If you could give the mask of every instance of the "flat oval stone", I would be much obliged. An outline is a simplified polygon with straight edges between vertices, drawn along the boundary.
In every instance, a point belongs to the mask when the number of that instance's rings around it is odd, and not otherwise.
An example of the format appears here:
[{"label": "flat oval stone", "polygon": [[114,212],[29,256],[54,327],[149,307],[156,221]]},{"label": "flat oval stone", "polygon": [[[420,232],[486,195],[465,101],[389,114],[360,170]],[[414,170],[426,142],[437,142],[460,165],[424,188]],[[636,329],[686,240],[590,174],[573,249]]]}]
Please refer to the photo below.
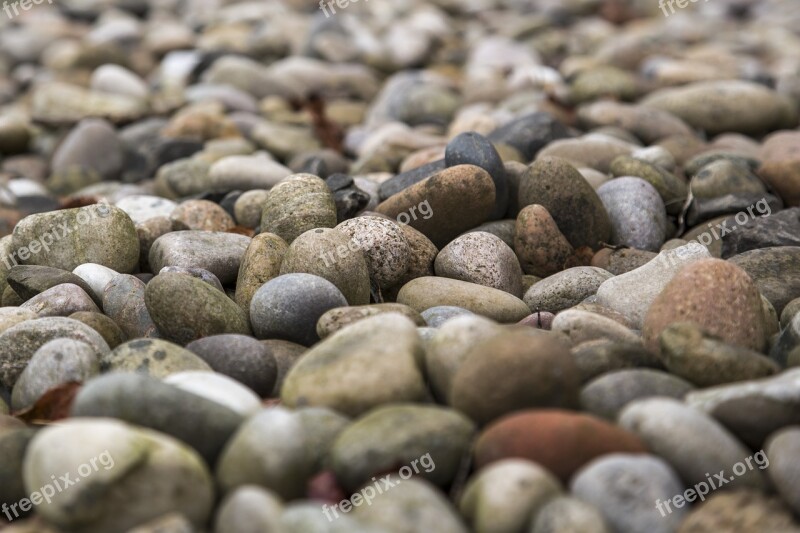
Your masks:
[{"label": "flat oval stone", "polygon": [[247,318],[242,309],[224,293],[193,277],[183,274],[167,272],[154,277],[147,285],[145,291],[145,302],[147,310],[164,338],[183,345],[202,337],[227,333],[250,334],[250,328]]},{"label": "flat oval stone", "polygon": [[270,395],[277,380],[278,369],[276,359],[271,350],[255,339],[249,336],[234,334],[221,334],[202,338],[188,344],[186,348],[206,362],[214,371],[232,378],[253,390],[261,397],[266,397]]},{"label": "flat oval stone", "polygon": [[113,373],[92,380],[83,387],[75,398],[71,411],[72,417],[97,417],[114,418],[139,426],[155,430],[180,440],[191,446],[210,464],[214,464],[226,441],[231,437],[243,420],[242,416],[219,403],[146,375],[135,373]]},{"label": "flat oval stone", "polygon": [[20,308],[30,310],[40,317],[55,316],[67,316],[80,311],[96,312],[100,311],[91,298],[80,286],[70,283],[64,283],[48,289],[32,298],[20,306]]},{"label": "flat oval stone", "polygon": [[438,247],[442,247],[460,234],[486,221],[494,208],[495,202],[494,184],[490,175],[482,168],[470,165],[459,165],[447,169],[394,195],[376,207],[377,212],[405,223],[424,234]]},{"label": "flat oval stone", "polygon": [[514,251],[498,237],[486,232],[470,232],[455,239],[440,251],[435,260],[435,269],[437,276],[461,280],[501,290],[519,298],[522,294],[522,270]]},{"label": "flat oval stone", "polygon": [[338,480],[346,490],[355,490],[375,476],[393,469],[400,465],[407,467],[414,474],[439,486],[446,486],[455,478],[464,455],[468,452],[476,427],[471,421],[457,411],[442,407],[405,404],[378,407],[345,428],[339,435],[331,447],[329,458],[331,467]]},{"label": "flat oval stone", "polygon": [[285,241],[273,233],[261,233],[253,238],[247,247],[240,264],[236,283],[235,302],[244,310],[249,321],[250,315],[250,304],[255,293],[264,284],[280,275],[280,269],[283,259],[288,247]]},{"label": "flat oval stone", "polygon": [[539,157],[521,178],[519,193],[519,203],[520,207],[536,204],[541,205],[549,212],[561,231],[573,247],[578,248],[585,246],[595,249],[599,247],[601,242],[608,242],[611,235],[611,224],[603,203],[592,188],[574,167],[562,159],[555,157]]},{"label": "flat oval stone", "polygon": [[754,135],[797,123],[797,113],[785,97],[763,85],[741,80],[695,82],[682,87],[661,89],[652,93],[641,102],[644,106],[667,111],[682,119],[693,127],[704,130],[710,135],[727,132],[736,132]]},{"label": "flat oval stone", "polygon": [[97,305],[102,305],[102,299],[97,297],[89,284],[77,275],[64,270],[41,266],[28,266],[16,265],[9,270],[7,279],[8,283],[17,294],[25,301],[29,300],[39,294],[58,285],[69,283],[78,286],[90,296]]},{"label": "flat oval stone", "polygon": [[[666,461],[675,469],[687,487],[702,482],[707,483],[707,473],[729,471],[735,464],[751,456],[751,452],[727,430],[711,417],[676,400],[664,398],[651,398],[635,402],[626,407],[619,416],[619,425],[640,436],[654,453]],[[749,487],[762,490],[765,485],[765,478],[759,470],[748,470],[742,475],[728,481],[733,488]]]},{"label": "flat oval stone", "polygon": [[476,468],[481,469],[496,462],[511,458],[521,458],[540,464],[564,482],[568,481],[578,470],[591,461],[601,456],[612,453],[644,453],[648,450],[641,439],[631,432],[592,416],[558,409],[539,409],[522,411],[508,416],[483,429],[476,442],[474,453]]},{"label": "flat oval stone", "polygon": [[398,313],[405,316],[414,322],[418,326],[422,326],[426,325],[425,321],[419,313],[406,305],[395,303],[385,303],[369,305],[344,307],[332,309],[323,314],[317,323],[317,332],[320,338],[323,339],[350,325],[366,318],[385,313]]},{"label": "flat oval stone", "polygon": [[335,285],[323,278],[309,274],[297,273],[281,275],[264,284],[254,295],[250,305],[250,319],[256,336],[263,339],[274,338],[287,340],[307,346],[314,345],[319,339],[316,330],[316,325],[320,317],[329,310],[347,305],[347,300]]},{"label": "flat oval stone", "polygon": [[282,180],[292,174],[291,170],[265,155],[262,151],[261,153],[253,155],[234,155],[222,158],[211,166],[209,170],[209,182],[210,188],[220,191],[230,191],[234,190],[247,191],[258,189],[270,189],[276,185]]},{"label": "flat oval stone", "polygon": [[179,231],[166,234],[156,240],[150,251],[149,262],[153,272],[158,272],[166,266],[178,266],[188,268],[198,267],[213,273],[225,285],[231,283],[236,280],[242,259],[251,239],[245,236],[231,233],[196,231]]},{"label": "flat oval stone", "polygon": [[640,337],[629,328],[610,318],[593,312],[576,309],[569,309],[556,315],[551,326],[551,331],[563,332],[572,344],[575,345],[592,340],[607,339],[622,343],[631,344],[641,343]]},{"label": "flat oval stone", "polygon": [[69,339],[64,338],[53,340],[45,344],[34,353],[25,369],[19,377],[14,387],[12,395],[12,407],[16,410],[23,409],[33,404],[47,391],[59,385],[71,382],[83,382],[99,373],[99,363],[94,349],[86,343]]},{"label": "flat oval stone", "polygon": [[121,199],[115,203],[116,206],[126,212],[135,224],[141,224],[155,217],[170,217],[173,211],[177,208],[178,204],[168,199],[156,196],[142,195],[132,195]]},{"label": "flat oval stone", "polygon": [[580,394],[580,401],[582,409],[591,414],[614,422],[624,407],[630,403],[640,399],[657,396],[674,398],[680,400],[696,388],[692,384],[685,380],[665,372],[648,369],[632,369],[626,370],[611,371],[595,378],[584,386]]},{"label": "flat oval stone", "polygon": [[13,247],[22,264],[49,266],[70,271],[83,263],[97,263],[120,272],[132,272],[137,265],[139,257],[139,245],[134,224],[125,212],[116,207],[105,204],[98,204],[85,207],[30,215],[19,222],[13,230]]},{"label": "flat oval stone", "polygon": [[[281,393],[282,402],[289,407],[318,406],[330,408],[350,416],[357,416],[379,405],[402,402],[420,402],[426,397],[426,391],[422,374],[417,365],[422,356],[422,344],[413,322],[399,314],[385,313],[362,320],[325,339],[303,355],[292,368],[286,377]],[[338,375],[340,379],[330,380],[330,375]],[[390,337],[393,343],[383,342]],[[378,375],[382,376],[380,380],[373,379]]]},{"label": "flat oval stone", "polygon": [[624,245],[643,250],[659,251],[666,238],[666,211],[663,201],[655,188],[644,180],[632,177],[622,177],[611,180],[597,188],[597,193],[604,205],[611,221],[611,244]]},{"label": "flat oval stone", "polygon": [[464,308],[474,313],[485,316],[502,323],[514,323],[519,321],[530,314],[530,310],[524,302],[510,294],[496,289],[463,281],[436,277],[420,277],[403,286],[398,295],[397,302],[404,304],[420,312],[424,311],[432,307],[443,306],[452,306]]},{"label": "flat oval stone", "polygon": [[574,267],[545,278],[533,285],[525,294],[523,299],[530,309],[537,311],[546,311],[554,314],[579,304],[589,297],[595,294],[603,282],[613,277],[610,273],[602,269],[594,267]]},{"label": "flat oval stone", "polygon": [[748,381],[770,376],[781,372],[781,366],[771,359],[755,351],[723,343],[707,335],[695,323],[679,322],[671,325],[661,333],[659,340],[661,351],[661,358],[668,371],[693,383],[700,387],[707,387],[741,381]]},{"label": "flat oval stone", "polygon": [[98,357],[108,354],[110,350],[108,345],[97,332],[77,320],[61,317],[47,317],[24,321],[8,329],[0,335],[0,384],[9,389],[13,386],[19,376],[27,365],[30,359],[38,349],[51,340],[61,338],[67,338],[87,343]]},{"label": "flat oval stone", "polygon": [[[584,501],[593,505],[603,514],[605,521],[619,533],[638,533],[643,531],[665,533],[676,532],[689,511],[686,507],[670,509],[671,512],[655,513],[653,507],[663,501],[669,502],[675,495],[683,494],[684,484],[668,463],[656,457],[643,455],[612,454],[597,459],[577,472],[570,484],[572,494]],[[636,486],[635,492],[630,490],[631,486]]]},{"label": "flat oval stone", "polygon": [[780,314],[788,303],[795,298],[800,297],[800,247],[794,246],[767,248],[749,251],[732,257],[728,261],[742,269],[752,278],[759,290],[772,304],[776,312]]},{"label": "flat oval stone", "polygon": [[332,193],[324,181],[318,177],[308,174],[295,174],[283,180],[277,185],[271,189],[263,208],[260,227],[262,232],[269,232],[278,235],[289,244],[297,237],[307,231],[318,228],[334,228],[337,222],[336,208]]},{"label": "flat oval stone", "polygon": [[599,135],[593,138],[587,135],[582,138],[558,140],[549,144],[538,153],[537,159],[548,158],[557,158],[574,167],[589,167],[601,172],[608,173],[611,167],[611,163],[617,156],[630,155],[637,146],[606,135]]},{"label": "flat oval stone", "polygon": [[101,372],[137,372],[160,378],[173,373],[189,370],[211,371],[211,369],[203,360],[178,345],[159,339],[134,339],[120,345],[113,350],[100,356]]},{"label": "flat oval stone", "polygon": [[646,143],[653,144],[662,139],[675,135],[693,135],[692,129],[682,120],[669,112],[637,105],[605,100],[578,107],[578,118],[583,125],[588,128],[595,128],[605,126],[618,126],[632,133]]},{"label": "flat oval stone", "polygon": [[506,414],[528,408],[573,408],[577,406],[580,383],[580,376],[569,352],[569,347],[554,335],[534,330],[518,330],[497,335],[477,343],[464,358],[453,378],[449,396],[450,404],[482,426]]},{"label": "flat oval stone", "polygon": [[766,346],[765,323],[760,295],[753,281],[743,270],[731,263],[717,259],[702,259],[685,267],[678,272],[655,299],[647,312],[643,328],[643,336],[646,346],[653,351],[659,352],[658,337],[671,323],[685,321],[694,322],[708,333],[729,344],[760,351]]},{"label": "flat oval stone", "polygon": [[487,171],[493,179],[495,187],[495,207],[489,216],[490,220],[500,219],[505,215],[508,208],[508,187],[505,169],[503,161],[492,143],[482,135],[476,132],[466,132],[458,135],[448,143],[445,156],[445,162],[448,167],[467,164],[477,166]]}]

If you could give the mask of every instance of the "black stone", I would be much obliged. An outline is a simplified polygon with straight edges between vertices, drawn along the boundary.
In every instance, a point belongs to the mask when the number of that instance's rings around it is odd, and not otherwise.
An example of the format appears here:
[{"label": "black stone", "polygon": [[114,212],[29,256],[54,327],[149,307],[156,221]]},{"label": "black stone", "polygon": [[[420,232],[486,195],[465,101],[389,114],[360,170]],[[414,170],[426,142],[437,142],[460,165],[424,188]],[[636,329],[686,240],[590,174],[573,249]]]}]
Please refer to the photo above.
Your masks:
[{"label": "black stone", "polygon": [[380,200],[383,201],[409,187],[426,179],[447,168],[445,160],[441,159],[427,164],[397,175],[384,182],[379,189]]},{"label": "black stone", "polygon": [[273,390],[278,373],[277,364],[274,357],[269,349],[256,339],[244,335],[232,334],[224,334],[202,338],[188,344],[186,348],[208,363],[214,371],[224,374],[250,388],[261,397],[268,397]]},{"label": "black stone", "polygon": [[763,248],[786,246],[800,246],[800,207],[781,211],[765,217],[761,216],[766,213],[760,213],[754,209],[755,219],[751,219],[744,225],[737,225],[734,230],[723,237],[722,242],[722,257],[727,258],[748,251]]},{"label": "black stone", "polygon": [[505,167],[502,159],[493,144],[481,134],[474,132],[466,132],[457,136],[446,146],[445,163],[448,168],[454,166],[467,164],[477,166],[487,171],[492,178],[495,186],[495,206],[489,218],[491,220],[496,220],[504,217],[508,209],[509,190]]}]

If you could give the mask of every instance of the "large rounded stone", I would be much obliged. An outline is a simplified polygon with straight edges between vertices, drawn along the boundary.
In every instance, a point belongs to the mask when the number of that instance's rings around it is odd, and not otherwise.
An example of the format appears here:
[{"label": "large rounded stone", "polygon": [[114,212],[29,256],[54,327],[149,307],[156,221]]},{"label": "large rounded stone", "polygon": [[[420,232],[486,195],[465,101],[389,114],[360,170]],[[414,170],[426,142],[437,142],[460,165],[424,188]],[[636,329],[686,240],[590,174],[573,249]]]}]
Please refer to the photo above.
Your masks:
[{"label": "large rounded stone", "polygon": [[344,307],[333,309],[325,313],[319,320],[317,324],[317,332],[320,338],[325,338],[334,333],[354,323],[369,317],[385,313],[398,313],[403,315],[412,320],[417,326],[422,327],[426,325],[426,323],[422,316],[418,312],[403,304],[390,303]]},{"label": "large rounded stone", "polygon": [[179,439],[196,449],[209,465],[213,465],[223,446],[242,422],[243,417],[232,410],[216,402],[146,375],[130,373],[114,373],[91,380],[80,390],[73,403],[71,413],[75,417],[116,418],[138,426],[152,429]]},{"label": "large rounded stone", "polygon": [[347,305],[347,300],[337,287],[325,279],[313,274],[284,274],[264,284],[254,295],[250,305],[250,319],[257,337],[263,339],[283,339],[309,346],[320,340],[315,329],[320,316],[331,309]]},{"label": "large rounded stone", "polygon": [[502,159],[491,142],[479,133],[473,131],[459,134],[448,143],[445,155],[445,162],[448,167],[467,164],[477,166],[487,171],[493,179],[495,187],[495,207],[489,216],[490,220],[500,219],[505,215],[508,208],[508,186],[505,168]]},{"label": "large rounded stone", "polygon": [[372,216],[362,216],[345,221],[335,228],[349,237],[353,244],[347,248],[352,255],[351,247],[361,251],[366,261],[370,277],[381,288],[391,287],[400,281],[410,266],[411,249],[405,236],[398,224],[380,217]]},{"label": "large rounded stone", "polygon": [[288,246],[285,241],[276,235],[269,233],[261,233],[251,240],[241,260],[236,283],[235,301],[244,310],[249,321],[250,313],[250,305],[253,296],[260,287],[280,274],[281,265]]},{"label": "large rounded stone", "polygon": [[[342,293],[350,305],[361,305],[368,304],[370,300],[370,273],[364,251],[361,245],[351,240],[348,234],[336,229],[318,228],[304,233],[294,240],[286,252],[280,266],[280,274],[305,273],[321,277],[333,283]],[[377,259],[376,263],[381,264],[381,258],[370,258]]]},{"label": "large rounded stone", "polygon": [[[387,313],[362,320],[332,335],[304,354],[287,375],[281,393],[281,398],[288,407],[325,406],[351,416],[356,416],[382,404],[390,403],[422,401],[426,395],[423,377],[417,365],[422,358],[422,344],[413,322],[399,314]],[[384,342],[391,337],[392,343]]]},{"label": "large rounded stone", "polygon": [[453,407],[463,412],[480,424],[484,425],[508,413],[530,408],[577,408],[580,379],[568,346],[554,335],[544,332],[522,330],[502,333],[478,343],[469,352],[453,378],[450,400]]},{"label": "large rounded stone", "polygon": [[585,533],[612,533],[602,514],[593,506],[573,497],[559,497],[551,500],[540,509],[531,525],[530,533],[570,533],[578,531]]},{"label": "large rounded stone", "polygon": [[406,284],[400,291],[396,302],[405,304],[420,312],[432,307],[443,306],[449,306],[460,307],[503,323],[513,323],[517,322],[530,314],[530,310],[523,301],[506,292],[476,284],[463,281],[437,277],[420,277]]},{"label": "large rounded stone", "polygon": [[119,208],[105,204],[98,204],[85,207],[30,215],[19,222],[14,229],[13,244],[17,256],[22,264],[50,266],[70,271],[83,263],[97,263],[120,272],[131,272],[136,268],[139,258],[139,244],[134,224],[128,215]]},{"label": "large rounded stone", "polygon": [[394,195],[375,208],[377,212],[407,224],[421,232],[440,248],[462,233],[479,225],[487,220],[495,206],[495,187],[490,175],[482,168],[471,165],[459,165],[447,169]]},{"label": "large rounded stone", "polygon": [[[156,432],[133,427],[116,421],[71,419],[61,424],[50,426],[40,431],[31,443],[25,458],[24,473],[26,490],[33,492],[53,483],[53,472],[72,473],[72,486],[57,493],[50,502],[44,502],[37,506],[37,513],[60,528],[95,533],[121,532],[168,513],[180,513],[196,527],[202,527],[211,515],[214,498],[213,481],[203,460],[190,448],[171,438]],[[76,477],[76,472],[86,472],[85,465],[89,464],[94,460],[87,476]]]},{"label": "large rounded stone", "polygon": [[70,283],[64,283],[48,289],[32,298],[20,306],[20,309],[30,310],[40,317],[57,316],[68,316],[76,312],[84,311],[89,312],[99,312],[99,309],[88,294],[80,286]]},{"label": "large rounded stone", "polygon": [[250,328],[243,310],[224,293],[198,279],[184,274],[168,272],[157,276],[148,283],[145,292],[145,302],[149,313],[164,338],[183,345],[202,337],[228,333],[250,334]]},{"label": "large rounded stone", "polygon": [[782,131],[772,135],[765,140],[761,149],[760,156],[762,163],[758,171],[759,176],[775,190],[788,206],[800,206],[800,158],[797,151],[797,147],[800,140],[800,133],[793,131]]},{"label": "large rounded stone", "polygon": [[275,358],[269,349],[257,340],[249,336],[234,334],[222,334],[202,338],[188,344],[186,348],[207,363],[214,371],[228,376],[249,387],[261,397],[266,397],[270,395],[277,380],[278,367]]},{"label": "large rounded stone", "polygon": [[461,280],[498,289],[518,297],[522,297],[522,270],[514,251],[498,237],[486,232],[471,232],[457,238],[440,251],[436,258],[435,267],[437,276]]},{"label": "large rounded stone", "polygon": [[202,268],[214,274],[224,285],[234,282],[237,277],[241,261],[251,241],[248,237],[231,233],[196,231],[178,231],[161,236],[154,242],[149,255],[149,263],[153,272],[157,273],[167,266],[174,266],[188,268]]},{"label": "large rounded stone", "polygon": [[307,231],[318,228],[333,228],[337,224],[336,208],[332,193],[324,181],[318,177],[308,174],[295,174],[285,179],[271,189],[263,208],[260,227],[262,232],[270,232],[276,234],[289,244],[297,237]]},{"label": "large rounded stone", "polygon": [[69,318],[59,317],[48,317],[30,320],[20,323],[8,329],[0,335],[0,384],[10,389],[37,350],[51,340],[61,338],[67,338],[87,343],[98,357],[107,354],[110,350],[108,345],[96,331],[80,322]]},{"label": "large rounded stone", "polygon": [[574,267],[548,277],[535,283],[524,295],[524,300],[530,309],[537,312],[544,311],[555,313],[579,304],[589,297],[595,294],[603,282],[613,277],[610,273],[602,269],[594,267]]},{"label": "large rounded stone", "polygon": [[550,276],[564,269],[569,259],[575,254],[575,250],[560,230],[558,226],[546,208],[539,204],[525,206],[520,212],[516,221],[514,241],[514,248],[525,273],[542,277]]},{"label": "large rounded stone", "polygon": [[643,250],[658,251],[665,240],[667,220],[663,201],[654,187],[642,179],[633,177],[621,177],[608,182],[597,188],[597,193],[604,205],[611,221],[611,244],[624,245]]},{"label": "large rounded stone", "polygon": [[120,345],[109,353],[100,355],[101,371],[138,372],[161,378],[173,373],[189,370],[200,370],[210,371],[211,369],[204,361],[187,350],[177,345],[161,339],[135,339]]},{"label": "large rounded stone", "polygon": [[105,286],[102,293],[103,297],[103,309],[106,315],[115,322],[128,338],[156,338],[160,336],[156,325],[153,321],[145,303],[146,284],[134,275],[121,274],[113,277]]},{"label": "large rounded stone", "polygon": [[692,263],[678,272],[651,305],[644,322],[643,335],[646,345],[653,351],[659,351],[658,337],[671,323],[687,321],[696,323],[708,333],[728,343],[760,351],[766,346],[765,323],[760,295],[753,281],[743,270],[728,262],[716,259],[705,259]]},{"label": "large rounded stone", "polygon": [[791,300],[800,296],[800,247],[792,246],[782,246],[748,251],[730,258],[730,262],[743,269],[754,281],[759,290],[772,304],[777,313],[781,313],[784,308]]},{"label": "large rounded stone", "polygon": [[404,477],[419,476],[439,486],[446,486],[453,481],[464,458],[469,452],[475,427],[467,418],[453,410],[432,406],[400,405],[378,407],[347,427],[337,438],[330,450],[329,461],[337,479],[345,489],[354,491],[372,477],[393,470],[403,470],[398,474]]},{"label": "large rounded stone", "polygon": [[526,411],[510,415],[484,429],[475,444],[475,459],[477,468],[508,458],[524,458],[542,465],[563,481],[569,480],[576,471],[593,459],[611,453],[644,453],[647,449],[641,439],[632,433],[595,417],[562,410],[543,409]]},{"label": "large rounded stone", "polygon": [[600,248],[600,243],[609,241],[611,234],[611,224],[607,213],[598,195],[574,167],[564,160],[556,157],[543,157],[533,163],[522,177],[519,192],[519,203],[520,207],[536,204],[541,205],[549,212],[563,234],[574,248],[588,247],[595,249]]}]

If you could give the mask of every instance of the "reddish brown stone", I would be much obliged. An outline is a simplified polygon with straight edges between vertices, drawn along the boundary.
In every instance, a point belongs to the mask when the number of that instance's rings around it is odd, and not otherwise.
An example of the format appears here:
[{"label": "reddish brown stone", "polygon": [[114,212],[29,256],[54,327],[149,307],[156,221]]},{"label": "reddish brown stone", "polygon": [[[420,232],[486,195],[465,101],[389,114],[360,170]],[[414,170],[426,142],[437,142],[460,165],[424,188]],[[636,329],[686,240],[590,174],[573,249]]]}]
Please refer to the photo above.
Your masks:
[{"label": "reddish brown stone", "polygon": [[788,206],[800,206],[800,132],[792,131],[783,131],[774,134],[766,139],[761,151],[760,158],[763,162],[758,171],[759,176],[773,188]]},{"label": "reddish brown stone", "polygon": [[609,453],[647,453],[647,448],[639,437],[621,428],[593,416],[562,410],[531,410],[510,415],[496,422],[484,430],[477,440],[475,452],[476,467],[481,468],[491,463],[508,458],[524,458],[540,464],[566,483],[577,470],[595,458]]}]

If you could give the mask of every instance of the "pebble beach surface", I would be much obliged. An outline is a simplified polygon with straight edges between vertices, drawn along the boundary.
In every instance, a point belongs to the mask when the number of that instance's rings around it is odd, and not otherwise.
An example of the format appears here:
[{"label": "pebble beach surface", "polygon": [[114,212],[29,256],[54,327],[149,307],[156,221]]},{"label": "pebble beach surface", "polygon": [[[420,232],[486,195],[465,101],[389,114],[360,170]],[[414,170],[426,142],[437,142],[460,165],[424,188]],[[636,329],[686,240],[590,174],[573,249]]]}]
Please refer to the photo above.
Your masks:
[{"label": "pebble beach surface", "polygon": [[25,0],[4,4],[0,13],[0,530],[21,533],[800,533],[800,7],[796,0],[322,0]]}]

